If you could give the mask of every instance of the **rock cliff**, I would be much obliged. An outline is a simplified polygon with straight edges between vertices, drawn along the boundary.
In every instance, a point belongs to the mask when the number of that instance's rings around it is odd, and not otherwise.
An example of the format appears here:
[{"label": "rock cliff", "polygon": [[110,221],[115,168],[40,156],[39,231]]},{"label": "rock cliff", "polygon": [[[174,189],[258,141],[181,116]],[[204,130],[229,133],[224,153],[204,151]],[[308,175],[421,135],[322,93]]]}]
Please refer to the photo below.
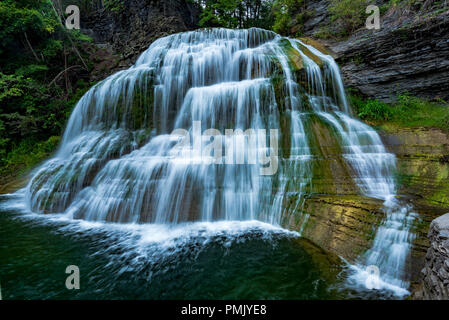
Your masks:
[{"label": "rock cliff", "polygon": [[116,8],[106,7],[101,5],[82,15],[81,26],[82,32],[92,37],[97,47],[92,54],[92,58],[98,60],[92,73],[92,80],[101,80],[117,70],[127,68],[133,64],[141,53],[146,50],[153,41],[159,38],[175,33],[191,30],[198,27],[198,20],[199,10],[193,3],[186,0],[123,0],[122,5]]},{"label": "rock cliff", "polygon": [[[396,95],[407,91],[412,95],[433,99],[438,98],[449,100],[449,8],[446,3],[434,1],[415,1],[415,7],[403,7],[391,5],[387,11],[381,16],[380,25],[380,30],[369,30],[363,27],[352,33],[347,39],[333,39],[333,33],[334,23],[329,12],[330,0],[320,0],[318,1],[305,1],[304,22],[291,28],[291,34],[296,35],[299,29],[305,36],[316,37],[323,37],[320,32],[326,29],[331,32],[322,41],[332,50],[340,66],[346,86],[356,89],[361,93],[367,96],[388,102],[394,100]],[[386,4],[386,1],[374,1],[379,5]]]},{"label": "rock cliff", "polygon": [[436,300],[449,300],[449,214],[446,214],[434,220],[431,224],[428,236],[430,241],[430,246],[427,251],[425,268],[422,269],[423,277],[422,290],[419,292],[420,298]]},{"label": "rock cliff", "polygon": [[337,60],[341,67],[346,86],[356,88],[364,95],[388,102],[393,100],[396,95],[408,91],[411,95],[432,99],[440,98],[445,100],[449,100],[449,15],[447,13],[442,15],[416,22],[409,26],[393,27],[375,32],[366,30],[344,42],[331,44],[331,47],[337,55]]}]

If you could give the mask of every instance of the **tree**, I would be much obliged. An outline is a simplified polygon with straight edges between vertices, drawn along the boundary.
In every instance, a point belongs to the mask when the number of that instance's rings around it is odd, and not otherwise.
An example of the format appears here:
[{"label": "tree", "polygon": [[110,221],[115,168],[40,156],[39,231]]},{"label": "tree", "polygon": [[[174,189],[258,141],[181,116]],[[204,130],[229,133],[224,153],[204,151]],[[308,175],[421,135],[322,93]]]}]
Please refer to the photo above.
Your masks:
[{"label": "tree", "polygon": [[88,87],[81,79],[87,78],[87,66],[78,47],[90,40],[76,30],[68,30],[63,27],[60,18],[61,10],[57,10],[59,1],[41,0],[3,0],[0,4],[0,168],[4,165],[7,156],[13,149],[26,140],[37,142],[44,141],[50,137],[60,135],[62,131],[71,108],[74,103],[71,98],[78,87]]},{"label": "tree", "polygon": [[258,27],[270,29],[272,24],[270,13],[273,2],[272,0],[195,0],[195,2],[201,9],[200,20],[199,24],[203,27],[215,27],[238,28],[243,28]]}]

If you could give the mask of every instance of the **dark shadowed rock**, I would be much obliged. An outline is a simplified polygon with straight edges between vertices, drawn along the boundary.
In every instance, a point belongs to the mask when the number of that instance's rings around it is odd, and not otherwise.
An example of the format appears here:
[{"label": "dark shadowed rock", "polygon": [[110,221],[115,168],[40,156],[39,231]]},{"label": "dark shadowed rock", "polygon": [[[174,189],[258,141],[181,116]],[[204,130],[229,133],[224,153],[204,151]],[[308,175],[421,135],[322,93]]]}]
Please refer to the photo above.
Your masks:
[{"label": "dark shadowed rock", "polygon": [[[368,30],[363,26],[347,39],[343,40],[322,40],[336,56],[336,60],[340,66],[345,85],[356,89],[366,96],[389,102],[393,101],[397,95],[407,91],[412,95],[431,99],[438,98],[449,100],[449,7],[443,3],[424,1],[416,1],[417,7],[402,7],[391,5],[389,10],[381,17],[381,30]],[[302,29],[305,35],[311,37],[316,37],[322,28],[327,28],[332,37],[337,33],[329,11],[330,1],[326,0],[307,1],[304,10],[306,14]],[[373,2],[379,5],[386,2],[378,0]]]},{"label": "dark shadowed rock", "polygon": [[449,235],[449,214],[445,214],[432,221],[428,235],[430,243],[426,257],[426,264],[422,271],[423,279],[421,289],[417,294],[418,298],[426,299],[449,300],[449,243],[448,239]]},{"label": "dark shadowed rock", "polygon": [[409,27],[392,27],[383,31],[375,32],[366,30],[344,42],[331,45],[332,50],[337,54],[343,77],[347,86],[357,88],[362,94],[385,101],[392,101],[396,95],[407,91],[413,95],[432,99],[436,98],[449,99],[449,15],[445,14],[414,24]]},{"label": "dark shadowed rock", "polygon": [[187,0],[123,0],[123,8],[115,10],[101,7],[86,15],[82,15],[81,27],[83,32],[91,36],[101,52],[95,52],[94,56],[99,56],[105,65],[101,67],[106,70],[97,78],[101,79],[117,70],[127,68],[133,64],[141,53],[156,39],[175,33],[191,30],[198,27],[198,18],[199,10],[195,5]]}]

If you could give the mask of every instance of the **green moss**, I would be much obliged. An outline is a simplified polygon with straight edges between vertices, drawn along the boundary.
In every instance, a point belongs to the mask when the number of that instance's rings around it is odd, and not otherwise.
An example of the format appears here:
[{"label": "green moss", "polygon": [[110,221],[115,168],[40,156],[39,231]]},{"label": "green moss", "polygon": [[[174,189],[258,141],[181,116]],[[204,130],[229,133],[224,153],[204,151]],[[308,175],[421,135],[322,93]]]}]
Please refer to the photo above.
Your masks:
[{"label": "green moss", "polygon": [[104,3],[105,8],[115,13],[117,13],[125,9],[123,0],[105,0]]},{"label": "green moss", "polygon": [[395,176],[395,180],[399,186],[407,186],[411,184],[412,183],[413,175],[404,173],[397,172]]},{"label": "green moss", "polygon": [[449,205],[449,167],[446,165],[440,165],[440,169],[436,173],[436,177],[435,179],[439,187],[436,192],[431,195],[429,199],[429,201],[437,205],[445,204],[446,206]]},{"label": "green moss", "polygon": [[[142,77],[146,79],[145,83],[135,85],[132,91],[126,86],[116,101],[107,102],[107,104],[113,107],[112,113],[106,113],[102,116],[104,117],[103,122],[107,128],[114,127],[120,127],[124,125],[127,128],[133,130],[138,130],[144,128],[151,128],[153,119],[152,116],[153,112],[154,96],[154,89],[151,74],[143,74]],[[95,103],[91,106],[95,109]]]},{"label": "green moss", "polygon": [[285,112],[285,100],[286,94],[284,86],[284,77],[281,70],[276,70],[270,79],[271,82],[274,90],[276,103],[281,114]]}]

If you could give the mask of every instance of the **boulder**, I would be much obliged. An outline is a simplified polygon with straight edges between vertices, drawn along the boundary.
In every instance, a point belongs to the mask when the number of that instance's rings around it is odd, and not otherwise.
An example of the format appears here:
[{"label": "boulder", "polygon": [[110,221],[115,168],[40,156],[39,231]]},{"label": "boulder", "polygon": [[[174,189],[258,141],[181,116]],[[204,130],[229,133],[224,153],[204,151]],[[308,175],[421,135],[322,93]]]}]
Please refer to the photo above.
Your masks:
[{"label": "boulder", "polygon": [[449,272],[447,271],[449,268],[449,241],[447,240],[449,237],[449,213],[436,218],[432,221],[428,235],[430,245],[427,252],[426,263],[422,271],[423,278],[421,288],[417,295],[419,298],[437,300],[449,300]]}]

